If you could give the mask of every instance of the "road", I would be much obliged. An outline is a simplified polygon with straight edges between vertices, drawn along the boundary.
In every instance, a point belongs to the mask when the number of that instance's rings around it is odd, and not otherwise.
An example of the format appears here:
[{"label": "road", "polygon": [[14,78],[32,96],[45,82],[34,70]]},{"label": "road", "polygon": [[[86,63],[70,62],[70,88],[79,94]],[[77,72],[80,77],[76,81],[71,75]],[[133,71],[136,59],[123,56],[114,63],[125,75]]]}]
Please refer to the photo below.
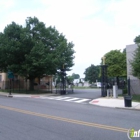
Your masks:
[{"label": "road", "polygon": [[101,97],[101,89],[74,89],[74,93],[69,94],[66,96],[72,95],[70,96],[75,97],[88,98],[93,99]]},{"label": "road", "polygon": [[[127,130],[131,128],[135,128],[136,130],[140,129],[139,120],[140,112],[138,111],[117,109],[101,107],[96,106],[88,104],[77,103],[71,102],[67,102],[60,100],[54,100],[34,98],[11,98],[0,96],[0,140],[57,140],[113,140],[128,140],[127,135]],[[79,93],[75,93],[75,97],[84,97],[83,93]],[[89,95],[85,96],[86,98],[90,96],[90,92]],[[85,94],[89,94],[87,90]]]}]

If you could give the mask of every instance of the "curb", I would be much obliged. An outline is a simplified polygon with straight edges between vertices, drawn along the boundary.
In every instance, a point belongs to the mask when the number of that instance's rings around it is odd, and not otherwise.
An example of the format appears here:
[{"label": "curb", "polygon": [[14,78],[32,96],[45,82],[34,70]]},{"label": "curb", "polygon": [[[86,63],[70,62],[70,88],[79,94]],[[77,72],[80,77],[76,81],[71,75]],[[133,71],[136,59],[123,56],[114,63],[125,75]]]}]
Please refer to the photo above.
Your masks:
[{"label": "curb", "polygon": [[13,95],[5,94],[0,94],[0,96],[7,97],[13,97]]},{"label": "curb", "polygon": [[129,110],[140,111],[140,109],[133,108],[121,107],[115,107],[116,109],[120,109]]},{"label": "curb", "polygon": [[[124,106],[108,106],[108,105],[100,105],[100,104],[98,104],[99,101],[101,100],[99,100],[98,99],[97,100],[95,99],[89,102],[89,104],[94,105],[94,106],[105,107],[107,108],[125,109],[125,110],[136,110],[136,111],[140,111],[140,103],[137,105],[136,106],[132,106],[132,107],[124,107]],[[93,102],[94,101],[94,103]],[[97,104],[96,104],[97,103]]]},{"label": "curb", "polygon": [[0,96],[8,97],[8,95],[0,94]]},{"label": "curb", "polygon": [[97,107],[97,106],[100,107],[109,108],[122,109],[127,110],[140,111],[140,109],[132,108],[127,107],[129,108],[126,107],[115,107],[107,106],[103,106],[95,104],[93,104],[89,102],[89,104],[93,105]]},{"label": "curb", "polygon": [[55,94],[51,93],[47,94],[13,94],[9,95],[9,93],[5,93],[3,94],[4,93],[0,94],[0,96],[7,97],[25,97],[23,96],[28,97],[30,97],[39,96],[37,97],[42,96],[46,97],[47,95],[47,97],[50,96],[61,96],[59,94]]}]

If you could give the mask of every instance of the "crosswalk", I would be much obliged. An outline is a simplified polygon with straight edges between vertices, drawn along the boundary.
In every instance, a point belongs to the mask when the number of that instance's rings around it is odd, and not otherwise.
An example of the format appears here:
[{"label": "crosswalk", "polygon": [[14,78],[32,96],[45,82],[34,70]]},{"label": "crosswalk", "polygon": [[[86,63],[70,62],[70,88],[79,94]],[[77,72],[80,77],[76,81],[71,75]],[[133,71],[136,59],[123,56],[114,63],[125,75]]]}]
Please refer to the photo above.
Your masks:
[{"label": "crosswalk", "polygon": [[69,102],[80,103],[85,104],[91,101],[91,99],[83,98],[71,97],[57,96],[58,97],[54,96],[46,96],[48,97],[42,96],[32,96],[32,98],[43,99],[48,99],[52,100],[65,101]]}]

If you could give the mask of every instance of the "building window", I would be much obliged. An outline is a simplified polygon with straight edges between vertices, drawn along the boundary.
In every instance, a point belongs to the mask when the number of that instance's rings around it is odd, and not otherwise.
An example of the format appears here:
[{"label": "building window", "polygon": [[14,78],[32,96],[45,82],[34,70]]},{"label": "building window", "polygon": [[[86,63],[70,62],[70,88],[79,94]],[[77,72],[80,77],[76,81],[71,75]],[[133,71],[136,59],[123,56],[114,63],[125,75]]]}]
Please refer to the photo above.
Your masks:
[{"label": "building window", "polygon": [[2,75],[0,75],[0,83],[2,80]]}]

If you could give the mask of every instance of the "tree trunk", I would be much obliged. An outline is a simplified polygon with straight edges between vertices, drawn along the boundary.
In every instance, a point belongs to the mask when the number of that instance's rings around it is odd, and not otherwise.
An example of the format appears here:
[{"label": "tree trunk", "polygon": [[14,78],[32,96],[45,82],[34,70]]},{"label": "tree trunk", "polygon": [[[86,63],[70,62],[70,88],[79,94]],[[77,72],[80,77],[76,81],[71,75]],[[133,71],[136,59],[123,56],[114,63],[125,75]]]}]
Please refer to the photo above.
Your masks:
[{"label": "tree trunk", "polygon": [[29,84],[29,90],[33,91],[34,89],[34,79],[29,79],[30,83]]}]

